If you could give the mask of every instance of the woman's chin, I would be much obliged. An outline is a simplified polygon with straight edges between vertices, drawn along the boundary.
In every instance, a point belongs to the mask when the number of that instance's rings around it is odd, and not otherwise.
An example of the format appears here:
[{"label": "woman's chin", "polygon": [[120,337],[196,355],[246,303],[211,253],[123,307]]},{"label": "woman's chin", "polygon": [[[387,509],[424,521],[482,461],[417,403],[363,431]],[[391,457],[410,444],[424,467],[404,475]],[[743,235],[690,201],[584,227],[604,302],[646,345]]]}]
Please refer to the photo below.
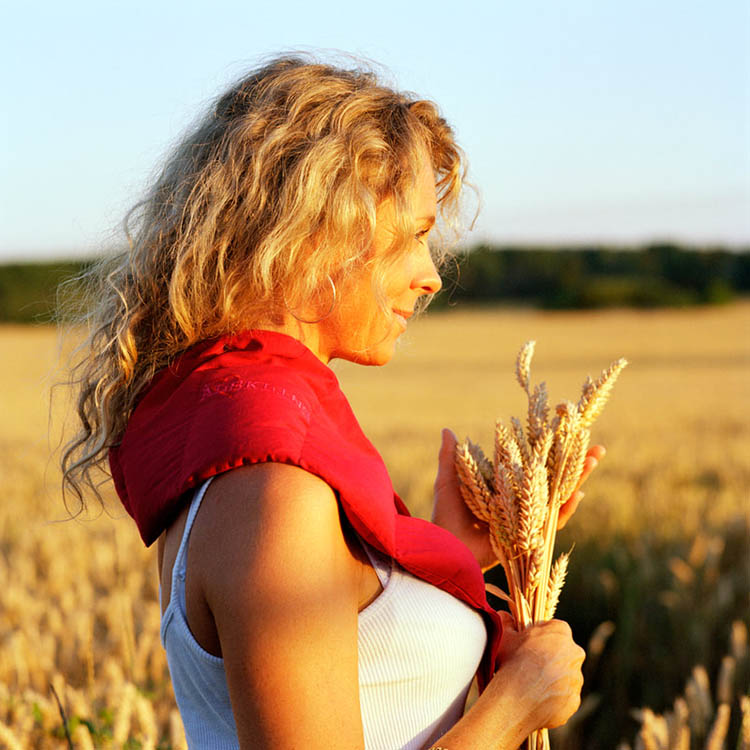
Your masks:
[{"label": "woman's chin", "polygon": [[358,364],[368,366],[382,366],[391,361],[395,353],[396,344],[396,340],[387,340],[367,349],[354,351],[343,352],[334,356],[337,358],[342,359]]}]

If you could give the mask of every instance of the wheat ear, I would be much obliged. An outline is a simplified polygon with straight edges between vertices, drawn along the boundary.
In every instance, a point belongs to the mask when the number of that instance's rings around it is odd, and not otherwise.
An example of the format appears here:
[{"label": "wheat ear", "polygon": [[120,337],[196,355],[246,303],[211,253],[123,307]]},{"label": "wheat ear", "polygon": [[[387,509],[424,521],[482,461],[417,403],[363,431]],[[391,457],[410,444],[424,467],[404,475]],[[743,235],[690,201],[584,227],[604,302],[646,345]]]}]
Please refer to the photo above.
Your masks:
[{"label": "wheat ear", "polygon": [[528,394],[530,391],[530,369],[536,341],[530,340],[525,343],[519,352],[516,363],[516,376],[518,381],[521,386]]},{"label": "wheat ear", "polygon": [[583,393],[577,405],[581,426],[586,427],[591,425],[601,412],[621,371],[628,364],[624,358],[620,358],[604,371],[597,380],[593,381],[589,378],[584,385]]},{"label": "wheat ear", "polygon": [[561,591],[566,577],[570,553],[568,552],[560,555],[555,562],[551,570],[548,586],[545,617],[548,620],[553,618],[555,613]]},{"label": "wheat ear", "polygon": [[726,744],[724,744],[729,727],[731,711],[729,704],[721,703],[718,707],[716,716],[711,728],[705,746],[706,750],[723,750]]},{"label": "wheat ear", "polygon": [[742,720],[740,734],[740,741],[739,750],[750,750],[750,696],[746,695],[740,696],[740,704],[742,716]]},{"label": "wheat ear", "polygon": [[690,750],[690,729],[688,725],[689,710],[686,702],[683,697],[678,697],[674,703],[674,707],[673,714],[669,730],[669,746],[670,750]]},{"label": "wheat ear", "polygon": [[489,523],[492,498],[490,489],[467,441],[456,446],[455,461],[460,482],[460,489],[464,501],[477,518],[485,523]]}]

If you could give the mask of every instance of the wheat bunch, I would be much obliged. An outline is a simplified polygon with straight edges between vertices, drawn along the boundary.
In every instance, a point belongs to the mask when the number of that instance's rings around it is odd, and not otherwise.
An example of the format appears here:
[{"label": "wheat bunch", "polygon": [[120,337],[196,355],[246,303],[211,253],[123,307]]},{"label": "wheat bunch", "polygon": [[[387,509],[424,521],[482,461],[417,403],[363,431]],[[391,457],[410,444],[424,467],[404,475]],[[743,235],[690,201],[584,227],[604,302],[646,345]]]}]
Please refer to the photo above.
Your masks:
[{"label": "wheat bunch", "polygon": [[[587,377],[577,404],[567,400],[551,411],[545,382],[532,386],[531,367],[535,342],[530,340],[521,349],[516,360],[516,378],[529,399],[525,424],[514,416],[508,425],[498,421],[495,432],[494,461],[490,461],[478,446],[468,439],[457,446],[455,460],[463,499],[474,515],[488,526],[492,547],[505,572],[509,590],[505,593],[493,588],[506,601],[517,624],[521,628],[553,617],[566,575],[569,553],[563,554],[552,564],[560,508],[579,485],[590,441],[589,427],[601,412],[621,371],[627,363],[624,359],[617,360],[595,380]],[[532,734],[527,744],[528,750],[541,750],[549,747],[547,731]]]}]

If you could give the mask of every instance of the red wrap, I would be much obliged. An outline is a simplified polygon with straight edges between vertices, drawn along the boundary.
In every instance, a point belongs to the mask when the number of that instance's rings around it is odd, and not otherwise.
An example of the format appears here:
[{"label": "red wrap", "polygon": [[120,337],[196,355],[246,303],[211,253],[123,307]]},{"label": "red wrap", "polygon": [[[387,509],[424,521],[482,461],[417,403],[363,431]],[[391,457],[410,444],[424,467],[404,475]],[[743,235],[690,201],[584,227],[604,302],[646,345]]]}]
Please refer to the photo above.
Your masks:
[{"label": "red wrap", "polygon": [[296,339],[276,332],[250,331],[197,344],[155,377],[134,410],[120,445],[111,449],[109,459],[115,486],[124,506],[135,521],[146,546],[154,542],[176,516],[188,498],[187,492],[209,477],[242,465],[270,461],[294,464],[324,479],[334,490],[351,525],[365,541],[395,559],[403,568],[466,602],[483,614],[488,630],[488,646],[480,666],[480,687],[484,686],[495,671],[501,630],[500,619],[487,602],[482,573],[470,550],[452,534],[431,523],[411,516],[394,490],[382,458],[360,428],[333,372]]}]

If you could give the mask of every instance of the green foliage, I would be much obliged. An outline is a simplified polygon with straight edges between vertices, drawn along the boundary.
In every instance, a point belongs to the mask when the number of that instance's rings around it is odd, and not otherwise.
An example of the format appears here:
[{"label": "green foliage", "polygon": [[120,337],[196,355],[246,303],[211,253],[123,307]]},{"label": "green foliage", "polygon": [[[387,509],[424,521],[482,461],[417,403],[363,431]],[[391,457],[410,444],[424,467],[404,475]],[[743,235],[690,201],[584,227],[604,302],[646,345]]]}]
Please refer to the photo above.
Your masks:
[{"label": "green foliage", "polygon": [[497,248],[481,245],[462,254],[456,267],[446,274],[448,294],[437,300],[439,306],[453,305],[463,300],[479,303],[499,302],[537,306],[550,309],[590,309],[612,307],[635,307],[648,308],[725,303],[739,295],[750,293],[750,252],[684,249],[673,245],[659,244],[636,250],[619,250],[604,248]]},{"label": "green foliage", "polygon": [[[463,253],[443,271],[447,293],[438,296],[433,304],[437,307],[452,306],[462,301],[483,304],[497,303],[528,305],[551,309],[591,309],[611,307],[637,307],[646,308],[726,303],[737,296],[750,294],[750,251],[734,252],[719,249],[693,250],[666,244],[658,244],[635,250],[620,250],[603,247],[587,248],[530,248],[477,246]],[[91,266],[91,261],[0,265],[0,321],[22,323],[47,323],[61,316],[57,303],[57,291],[64,282],[66,305],[71,306],[84,294],[83,285],[74,280]]]},{"label": "green foliage", "polygon": [[90,262],[66,261],[62,262],[15,264],[0,265],[0,321],[18,323],[48,323],[57,318],[57,292],[60,285],[67,282],[67,293],[72,301],[79,292],[73,280],[90,266]]}]

